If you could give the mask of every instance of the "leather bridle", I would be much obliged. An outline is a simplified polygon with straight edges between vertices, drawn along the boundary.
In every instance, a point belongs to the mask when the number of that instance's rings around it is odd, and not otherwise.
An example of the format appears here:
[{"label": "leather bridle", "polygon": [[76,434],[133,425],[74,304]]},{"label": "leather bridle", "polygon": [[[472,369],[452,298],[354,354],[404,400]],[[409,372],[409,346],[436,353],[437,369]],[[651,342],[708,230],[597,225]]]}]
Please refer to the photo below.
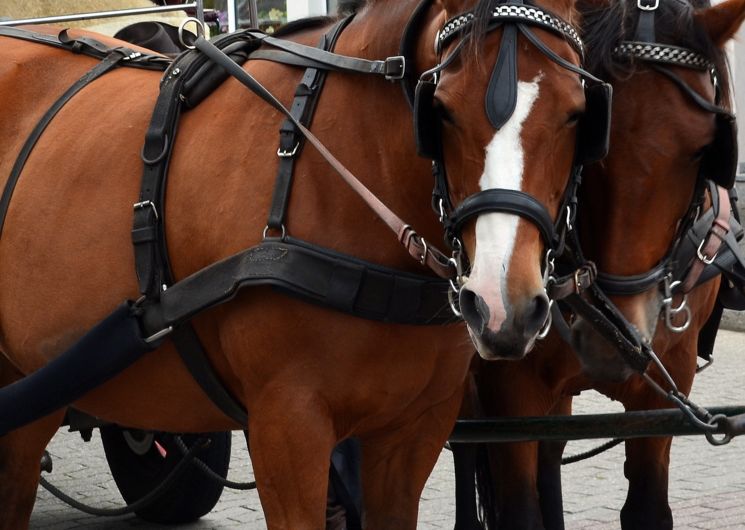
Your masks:
[{"label": "leather bridle", "polygon": [[[648,5],[639,0],[637,7],[641,13],[634,41],[623,41],[612,52],[617,60],[643,63],[670,80],[700,109],[716,116],[717,132],[714,142],[702,160],[694,199],[680,222],[676,235],[665,255],[655,267],[643,273],[632,275],[618,275],[600,272],[596,281],[604,293],[613,296],[629,296],[639,294],[657,286],[661,289],[667,326],[673,332],[683,332],[689,327],[691,314],[686,301],[687,294],[697,285],[704,267],[711,263],[730,230],[730,201],[725,188],[731,188],[734,182],[737,155],[736,142],[732,139],[734,134],[735,118],[731,111],[720,106],[720,76],[715,65],[707,58],[695,51],[682,47],[655,42],[654,19],[658,4]],[[709,228],[700,243],[694,256],[681,254],[681,245],[684,239],[696,222],[705,198],[707,188],[718,213],[709,221]],[[716,95],[714,103],[709,102],[668,67],[673,66],[705,72],[709,72]],[[673,318],[682,312],[687,320],[681,325],[677,326],[672,323]],[[713,163],[707,163],[712,159],[726,162],[711,175]],[[672,296],[681,293],[684,298],[677,307],[673,307]],[[706,180],[711,180],[717,184],[707,187]],[[718,145],[717,142],[728,142],[726,146]]]},{"label": "leather bridle", "polygon": [[[593,84],[593,97],[589,97],[586,115],[599,130],[586,136],[597,144],[577,154],[559,211],[558,219],[554,220],[544,205],[533,196],[520,190],[504,189],[489,189],[478,192],[466,198],[458,206],[454,205],[449,192],[442,148],[441,124],[433,107],[433,99],[442,72],[461,54],[475,18],[474,13],[468,12],[450,19],[438,33],[435,48],[442,58],[436,67],[422,74],[416,89],[414,108],[418,150],[421,155],[432,159],[435,184],[433,195],[433,207],[445,229],[447,239],[453,249],[453,259],[458,271],[456,282],[452,282],[451,305],[454,311],[459,314],[455,301],[463,284],[467,266],[460,235],[466,223],[481,214],[496,212],[517,215],[532,222],[538,229],[546,246],[546,268],[552,268],[546,275],[546,280],[553,271],[553,257],[563,252],[564,238],[575,214],[576,194],[579,185],[582,164],[602,158],[607,153],[609,135],[610,87],[584,69],[565,60],[544,44],[531,28],[546,30],[565,38],[582,60],[584,56],[584,46],[577,30],[564,20],[534,5],[529,5],[519,1],[495,4],[490,12],[487,31],[503,28],[500,50],[486,95],[485,112],[491,124],[498,130],[509,120],[514,109],[517,95],[517,34],[522,34],[549,59]],[[442,57],[445,46],[456,39],[460,39],[447,57]],[[546,327],[550,325],[550,315]]]}]

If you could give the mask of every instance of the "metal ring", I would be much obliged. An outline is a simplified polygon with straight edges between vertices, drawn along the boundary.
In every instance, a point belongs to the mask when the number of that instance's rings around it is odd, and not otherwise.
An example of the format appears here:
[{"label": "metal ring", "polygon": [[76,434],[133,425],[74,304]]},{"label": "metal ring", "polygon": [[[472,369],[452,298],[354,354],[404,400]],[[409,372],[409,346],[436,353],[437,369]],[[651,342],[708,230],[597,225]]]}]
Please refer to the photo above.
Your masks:
[{"label": "metal ring", "polygon": [[448,298],[449,304],[454,315],[458,318],[462,318],[462,314],[459,308],[458,302],[455,298],[459,295],[459,291],[453,283],[452,280],[449,280],[452,289],[448,289]]},{"label": "metal ring", "polygon": [[549,300],[549,310],[545,321],[543,326],[537,335],[537,339],[541,340],[545,339],[548,335],[552,326],[553,322],[553,316],[551,310],[555,300]]},{"label": "metal ring", "polygon": [[[716,437],[717,433],[708,431],[704,433],[708,442],[712,445],[716,446],[720,446],[728,444],[733,438],[731,433],[727,432],[721,433],[722,437],[718,438]],[[727,415],[721,414],[716,414],[709,420],[709,424],[718,428],[720,421],[725,423],[725,426],[728,419]]]},{"label": "metal ring", "polygon": [[204,38],[206,34],[204,25],[202,21],[194,17],[187,17],[178,28],[178,32],[179,40],[182,46],[187,49],[192,50],[196,48],[196,46],[187,44],[184,38],[184,33],[186,25],[193,21],[197,27],[197,38],[201,37]]},{"label": "metal ring", "polygon": [[[283,224],[279,226],[281,231],[280,240],[284,240],[286,236],[286,229],[284,224]],[[274,229],[268,225],[266,225],[262,233],[262,239],[267,239],[267,235],[269,230]]]},{"label": "metal ring", "polygon": [[[666,324],[669,330],[675,333],[681,333],[685,331],[689,328],[692,318],[692,314],[690,308],[686,305],[675,313],[671,312],[668,306],[665,312],[665,316]],[[685,316],[685,322],[680,326],[673,325],[672,318],[682,311]]]},{"label": "metal ring", "polygon": [[420,237],[420,240],[423,246],[423,251],[420,260],[420,264],[425,265],[429,250],[425,239]]}]

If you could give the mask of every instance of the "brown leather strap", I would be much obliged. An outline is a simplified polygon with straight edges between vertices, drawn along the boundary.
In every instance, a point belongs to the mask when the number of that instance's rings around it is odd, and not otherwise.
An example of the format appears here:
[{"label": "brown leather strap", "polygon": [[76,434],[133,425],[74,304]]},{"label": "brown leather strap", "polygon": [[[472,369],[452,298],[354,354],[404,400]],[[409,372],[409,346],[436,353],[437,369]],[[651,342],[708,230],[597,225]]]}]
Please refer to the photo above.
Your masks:
[{"label": "brown leather strap", "polygon": [[681,287],[682,293],[689,293],[697,284],[699,278],[707,265],[712,263],[724,242],[724,240],[730,230],[729,220],[731,212],[728,190],[721,186],[717,186],[718,202],[719,210],[706,236],[702,241],[698,248],[697,254]]},{"label": "brown leather strap", "polygon": [[573,294],[580,295],[594,283],[597,276],[597,270],[596,265],[592,262],[587,262],[571,274],[558,278],[550,284],[547,288],[548,295],[551,300],[562,300]]},{"label": "brown leather strap", "polygon": [[195,44],[198,49],[223,68],[240,82],[288,118],[341,177],[391,229],[396,234],[411,256],[430,268],[440,277],[451,278],[455,276],[455,268],[443,253],[427,243],[363,184],[324,146],[322,142],[301,123],[262,85],[245,70],[208,41],[199,36]]}]

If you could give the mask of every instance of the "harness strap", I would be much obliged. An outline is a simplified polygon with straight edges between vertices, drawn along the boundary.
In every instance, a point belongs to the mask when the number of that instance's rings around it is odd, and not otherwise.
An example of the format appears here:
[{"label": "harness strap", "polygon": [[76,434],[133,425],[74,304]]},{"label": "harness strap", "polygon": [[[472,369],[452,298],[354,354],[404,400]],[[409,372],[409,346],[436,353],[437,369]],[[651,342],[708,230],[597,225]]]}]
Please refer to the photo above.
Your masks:
[{"label": "harness strap", "polygon": [[697,285],[698,281],[706,266],[712,264],[715,260],[719,250],[725,242],[730,230],[729,220],[731,212],[728,192],[722,186],[716,186],[716,193],[712,192],[713,209],[717,213],[706,236],[701,242],[696,253],[696,258],[693,262],[680,288],[683,293],[688,293]]},{"label": "harness strap", "polygon": [[224,385],[212,366],[206,354],[203,346],[192,325],[181,325],[173,330],[171,337],[182,361],[191,375],[210,399],[223,413],[245,429],[248,424],[248,413],[242,404],[232,396]]},{"label": "harness strap", "polygon": [[379,199],[361,182],[322,144],[318,138],[293,116],[269,91],[247,72],[211,43],[200,36],[195,43],[196,47],[212,60],[221,66],[231,75],[257,95],[287,117],[341,177],[386,224],[393,231],[412,257],[443,278],[450,278],[454,276],[454,267],[446,255],[422,239],[418,234]]},{"label": "harness strap", "polygon": [[589,303],[581,294],[573,293],[563,299],[574,312],[592,325],[595,330],[614,346],[631,368],[641,373],[645,371],[651,358],[651,351],[650,346],[646,344],[634,328],[600,289],[592,283],[588,289],[592,295],[595,303]]},{"label": "harness strap", "polygon": [[82,54],[99,59],[104,59],[115,49],[123,50],[124,58],[128,66],[154,70],[165,70],[172,61],[170,58],[160,55],[147,54],[127,48],[112,48],[90,37],[81,37],[73,38],[69,36],[68,30],[64,30],[57,36],[43,34],[8,26],[0,26],[0,36],[5,36],[51,46],[67,50],[78,54]]},{"label": "harness strap", "polygon": [[[184,53],[170,67],[161,82],[161,87],[145,137],[142,155],[144,165],[139,198],[134,205],[132,240],[134,247],[136,269],[140,293],[156,300],[162,287],[170,282],[170,268],[166,249],[163,208],[165,196],[165,183],[171,154],[177,134],[177,127],[182,106],[190,101],[185,94],[192,94],[192,101],[202,100],[190,92],[196,84],[193,78],[201,79],[208,74],[209,60],[198,52]],[[215,43],[238,54],[242,50],[255,48],[259,43],[248,39],[242,34],[232,34],[216,38]]]},{"label": "harness strap", "polygon": [[431,277],[409,274],[373,264],[288,237],[283,240],[267,239],[255,246],[207,267],[178,282],[162,293],[159,302],[143,306],[143,324],[147,335],[164,336],[160,332],[178,326],[205,310],[228,301],[235,297],[241,289],[251,286],[273,286],[282,292],[306,301],[368,319],[402,324],[423,325],[454,323],[447,300],[448,283]]},{"label": "harness strap", "polygon": [[[304,138],[299,132],[291,120],[285,118],[280,129],[280,141],[278,151],[279,163],[268,221],[267,227],[274,230],[283,230],[284,223],[293,177],[295,162],[300,155],[304,146]],[[308,68],[296,90],[291,112],[294,119],[309,127],[326,78],[327,70],[315,68]],[[350,16],[336,23],[329,32],[323,35],[319,44],[323,49],[332,49],[341,33],[354,17]]]},{"label": "harness strap", "polygon": [[62,108],[67,103],[81,90],[95,80],[119,65],[128,55],[129,50],[122,48],[112,50],[103,60],[87,72],[63,93],[52,105],[39,120],[31,133],[26,140],[15,162],[4,188],[0,203],[0,235],[2,232],[7,213],[13,193],[25,165],[35,145],[47,127]]},{"label": "harness strap", "polygon": [[401,56],[390,57],[384,60],[369,60],[346,56],[334,53],[321,49],[282,39],[272,37],[262,32],[248,30],[245,33],[265,44],[306,59],[309,59],[330,69],[351,72],[384,76],[387,80],[399,80],[403,78],[406,72],[405,59]]}]

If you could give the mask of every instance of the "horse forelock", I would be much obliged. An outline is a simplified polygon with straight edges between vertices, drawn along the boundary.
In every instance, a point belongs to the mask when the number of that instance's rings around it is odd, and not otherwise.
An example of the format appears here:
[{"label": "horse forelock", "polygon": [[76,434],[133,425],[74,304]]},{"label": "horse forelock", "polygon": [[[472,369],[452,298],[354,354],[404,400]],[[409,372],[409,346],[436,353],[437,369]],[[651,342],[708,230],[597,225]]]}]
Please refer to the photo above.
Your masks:
[{"label": "horse forelock", "polygon": [[[472,10],[474,16],[474,20],[468,38],[469,40],[466,47],[467,53],[478,58],[481,47],[485,38],[489,31],[489,27],[491,19],[490,14],[494,5],[496,4],[495,0],[477,0]],[[575,6],[576,0],[542,0],[539,2],[532,2],[542,8],[543,10],[553,14],[574,26],[578,26],[581,17]]]},{"label": "horse forelock", "polygon": [[[602,0],[579,0],[577,4],[582,20],[582,35],[587,51],[586,66],[593,74],[606,79],[621,79],[633,74],[635,64],[626,62],[620,62],[613,57],[613,50],[621,41],[634,39],[640,11],[636,7],[636,0],[627,0],[606,2]],[[708,0],[695,0],[691,3],[686,0],[661,0],[655,19],[656,42],[688,48],[703,55],[714,63],[719,73],[724,105],[729,101],[730,84],[725,53],[714,44],[704,29],[695,23],[693,16],[695,9],[709,6]]]}]

